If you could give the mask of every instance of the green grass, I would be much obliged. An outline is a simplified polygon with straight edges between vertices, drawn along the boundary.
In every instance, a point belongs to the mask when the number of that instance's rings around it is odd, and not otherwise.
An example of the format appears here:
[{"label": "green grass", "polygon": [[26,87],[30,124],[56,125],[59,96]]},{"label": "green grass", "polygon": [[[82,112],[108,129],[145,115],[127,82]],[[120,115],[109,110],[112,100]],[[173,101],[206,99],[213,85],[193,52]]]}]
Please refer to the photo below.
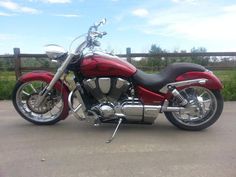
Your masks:
[{"label": "green grass", "polygon": [[7,100],[11,99],[12,91],[14,87],[15,83],[15,81],[6,81],[0,80],[0,100]]},{"label": "green grass", "polygon": [[5,72],[0,72],[0,100],[6,100],[11,99],[12,90],[13,90],[15,83],[16,83],[15,78],[14,72],[13,72],[3,71]]},{"label": "green grass", "polygon": [[236,68],[235,70],[223,71],[218,71],[214,72],[221,80],[224,86],[224,89],[222,91],[223,96],[226,102],[227,101],[236,101]]},{"label": "green grass", "polygon": [[[214,71],[214,74],[218,77],[219,77],[222,82],[224,86],[224,88],[222,91],[223,96],[226,102],[227,101],[236,101],[236,69],[234,70],[216,71]],[[6,100],[11,99],[11,97],[12,91],[16,82],[15,80],[15,76],[14,72],[4,72],[0,71],[0,100]],[[151,73],[150,71],[149,73]]]}]

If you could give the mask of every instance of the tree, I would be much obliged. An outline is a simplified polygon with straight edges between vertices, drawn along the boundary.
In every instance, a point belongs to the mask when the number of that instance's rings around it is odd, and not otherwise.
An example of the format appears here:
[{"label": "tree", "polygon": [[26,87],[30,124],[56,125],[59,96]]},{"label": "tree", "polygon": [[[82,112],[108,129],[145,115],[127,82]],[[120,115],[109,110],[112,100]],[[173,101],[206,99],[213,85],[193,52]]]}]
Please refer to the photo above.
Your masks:
[{"label": "tree", "polygon": [[[163,58],[149,57],[147,63],[147,65],[152,67],[154,67],[152,68],[157,67],[158,70],[160,70],[160,67],[161,69],[164,63],[162,60],[163,60]],[[166,52],[160,48],[162,47],[155,45],[157,44],[153,44],[152,46],[151,44],[151,50],[150,48],[149,54],[158,54]]]},{"label": "tree", "polygon": [[[208,57],[200,56],[196,56],[198,57],[190,57],[192,58],[192,62],[205,66],[207,66],[209,63],[210,58]],[[191,53],[206,53],[207,51],[207,49],[203,47],[199,47],[197,48],[193,47],[191,50]]]},{"label": "tree", "polygon": [[0,70],[3,70],[3,63],[0,59]]}]

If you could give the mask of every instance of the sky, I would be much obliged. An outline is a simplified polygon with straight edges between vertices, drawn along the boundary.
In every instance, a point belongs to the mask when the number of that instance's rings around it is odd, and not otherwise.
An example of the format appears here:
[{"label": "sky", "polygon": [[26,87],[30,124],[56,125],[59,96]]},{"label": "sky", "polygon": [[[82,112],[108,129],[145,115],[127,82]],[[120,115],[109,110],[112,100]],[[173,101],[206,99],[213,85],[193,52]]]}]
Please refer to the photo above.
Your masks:
[{"label": "sky", "polygon": [[97,1],[93,0],[0,0],[0,54],[12,53],[14,47],[19,47],[22,53],[43,53],[45,44],[58,44],[67,49],[74,37],[87,32],[88,28],[97,21],[103,18],[107,18],[107,24],[101,27],[101,31],[106,31],[108,34],[100,41],[103,49],[117,53],[124,53],[127,47],[131,47],[132,52],[148,52],[153,43],[170,52],[184,50],[190,51],[194,47],[204,47],[210,52],[219,51],[236,51],[236,0],[230,0],[225,1],[221,0],[101,0]]}]

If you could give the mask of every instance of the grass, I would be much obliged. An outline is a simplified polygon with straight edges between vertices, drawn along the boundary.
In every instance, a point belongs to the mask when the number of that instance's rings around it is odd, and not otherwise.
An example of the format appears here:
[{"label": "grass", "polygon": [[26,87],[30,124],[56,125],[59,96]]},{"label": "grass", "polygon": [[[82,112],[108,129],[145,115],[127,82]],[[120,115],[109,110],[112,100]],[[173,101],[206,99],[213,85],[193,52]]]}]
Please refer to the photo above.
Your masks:
[{"label": "grass", "polygon": [[5,72],[0,72],[0,100],[6,100],[11,99],[12,90],[13,90],[15,83],[16,83],[15,78],[14,72],[13,72],[3,71]]},{"label": "grass", "polygon": [[224,89],[222,91],[223,96],[226,102],[227,101],[236,101],[236,68],[235,70],[223,71],[218,71],[214,72],[221,80],[224,86]]},{"label": "grass", "polygon": [[[222,91],[223,96],[226,102],[227,101],[236,101],[236,69],[234,70],[216,71],[214,71],[214,74],[221,79],[222,82],[224,86],[224,88]],[[15,80],[15,76],[14,72],[4,72],[0,71],[0,100],[7,100],[11,99],[11,97],[12,91],[16,82]]]}]

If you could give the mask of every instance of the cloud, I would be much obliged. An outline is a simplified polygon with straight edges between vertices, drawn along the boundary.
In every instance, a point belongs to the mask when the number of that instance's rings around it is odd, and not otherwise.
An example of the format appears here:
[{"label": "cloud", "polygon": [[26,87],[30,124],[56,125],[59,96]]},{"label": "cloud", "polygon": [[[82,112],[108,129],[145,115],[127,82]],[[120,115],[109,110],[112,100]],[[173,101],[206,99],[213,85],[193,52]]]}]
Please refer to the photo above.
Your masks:
[{"label": "cloud", "polygon": [[[223,7],[221,5],[213,4],[205,4],[191,5],[175,6],[165,9],[160,10],[157,12],[152,11],[144,16],[148,19],[145,24],[141,24],[136,28],[146,34],[163,36],[167,37],[171,37],[180,38],[188,40],[217,41],[231,41],[236,40],[236,36],[235,34],[236,28],[236,24],[232,23],[236,18],[236,5],[227,6]],[[201,8],[201,11],[197,10]]]},{"label": "cloud", "polygon": [[31,2],[39,2],[39,1],[44,3],[55,4],[64,4],[71,3],[71,0],[28,0]]},{"label": "cloud", "polygon": [[142,8],[139,8],[134,10],[133,9],[132,13],[134,16],[141,17],[147,17],[149,15],[149,11],[146,9]]},{"label": "cloud", "polygon": [[228,12],[236,12],[236,5],[230,5],[232,6],[227,6],[223,7],[223,11]]},{"label": "cloud", "polygon": [[71,3],[71,0],[40,0],[43,2],[53,4],[62,4]]},{"label": "cloud", "polygon": [[54,16],[62,17],[71,18],[77,18],[81,16],[77,14],[54,14]]},{"label": "cloud", "polygon": [[[231,6],[222,6],[222,4],[213,3],[209,2],[198,1],[198,4],[176,4],[164,9],[160,9],[156,10],[158,8],[156,7],[149,8],[148,14],[145,15],[145,21],[142,23],[137,23],[134,25],[126,26],[126,28],[122,28],[122,30],[136,30],[141,32],[163,40],[167,40],[170,39],[177,42],[180,41],[186,41],[186,43],[205,45],[209,47],[213,46],[217,46],[219,50],[224,50],[226,46],[235,46],[236,37],[235,33],[236,29],[236,23],[232,23],[236,20],[236,5],[232,4]],[[183,43],[178,45],[184,45]]]},{"label": "cloud", "polygon": [[16,14],[7,13],[1,12],[0,11],[0,16],[10,17],[11,16],[15,16]]},{"label": "cloud", "polygon": [[36,9],[24,6],[21,5],[16,3],[9,0],[4,0],[6,1],[0,1],[0,7],[2,7],[11,11],[25,13],[31,14],[35,14],[40,13],[40,11]]},{"label": "cloud", "polygon": [[177,3],[195,3],[199,0],[171,0],[172,2]]}]

